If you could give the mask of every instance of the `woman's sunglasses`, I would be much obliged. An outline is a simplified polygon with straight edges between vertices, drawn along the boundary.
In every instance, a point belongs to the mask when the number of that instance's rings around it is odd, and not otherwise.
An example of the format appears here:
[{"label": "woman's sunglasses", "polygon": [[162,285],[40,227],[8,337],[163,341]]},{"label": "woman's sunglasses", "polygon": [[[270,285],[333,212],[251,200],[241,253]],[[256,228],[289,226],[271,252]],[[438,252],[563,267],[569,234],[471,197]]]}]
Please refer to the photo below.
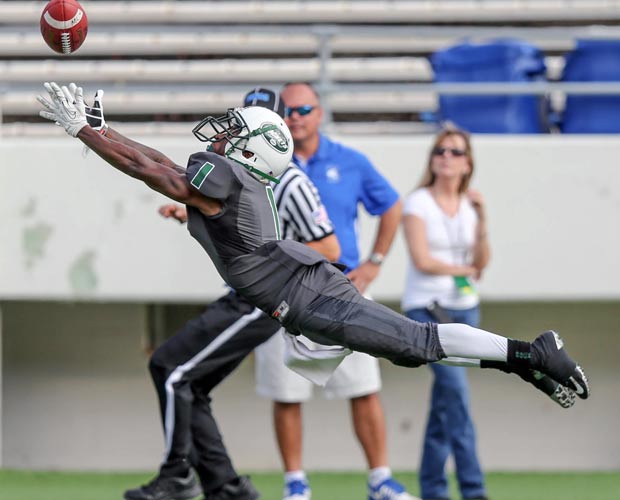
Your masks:
[{"label": "woman's sunglasses", "polygon": [[445,156],[445,154],[449,152],[451,156],[456,157],[463,157],[468,153],[462,149],[452,148],[438,147],[434,148],[432,152],[433,156]]},{"label": "woman's sunglasses", "polygon": [[304,106],[292,107],[285,107],[285,117],[289,117],[291,116],[293,112],[297,112],[299,116],[305,116],[312,112],[315,108],[315,106],[311,105],[302,105]]}]

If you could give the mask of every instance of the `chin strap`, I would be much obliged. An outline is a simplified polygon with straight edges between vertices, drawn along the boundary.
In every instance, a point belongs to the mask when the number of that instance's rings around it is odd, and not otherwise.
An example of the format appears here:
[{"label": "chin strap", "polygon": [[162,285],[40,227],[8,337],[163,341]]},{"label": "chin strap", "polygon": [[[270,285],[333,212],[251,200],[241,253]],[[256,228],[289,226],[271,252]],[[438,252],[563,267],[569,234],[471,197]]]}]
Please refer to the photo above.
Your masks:
[{"label": "chin strap", "polygon": [[270,124],[268,125],[264,125],[252,131],[248,134],[248,138],[254,137],[260,135],[264,135],[264,133],[270,131],[278,129],[278,127],[274,124]]},{"label": "chin strap", "polygon": [[265,173],[258,169],[248,164],[231,157],[227,158],[231,160],[247,169],[248,171],[261,177],[276,184],[280,184],[280,180],[270,175]]}]

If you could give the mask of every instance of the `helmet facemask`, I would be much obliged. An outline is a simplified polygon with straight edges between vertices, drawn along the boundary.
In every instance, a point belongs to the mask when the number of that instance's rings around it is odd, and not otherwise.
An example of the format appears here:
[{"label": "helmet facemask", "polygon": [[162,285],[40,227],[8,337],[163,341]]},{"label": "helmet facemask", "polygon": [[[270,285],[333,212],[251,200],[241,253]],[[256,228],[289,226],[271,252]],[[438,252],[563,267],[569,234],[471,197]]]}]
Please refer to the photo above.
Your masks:
[{"label": "helmet facemask", "polygon": [[292,157],[292,138],[288,129],[281,118],[275,113],[264,108],[256,107],[229,109],[226,115],[219,117],[208,117],[201,121],[193,130],[194,135],[201,141],[211,144],[217,142],[226,141],[224,156],[248,169],[260,182],[279,182],[277,178],[286,168]]},{"label": "helmet facemask", "polygon": [[219,117],[208,116],[199,123],[193,128],[192,132],[199,141],[207,143],[207,151],[211,151],[213,143],[224,141],[228,141],[233,138],[234,132],[239,129],[239,125],[235,116],[231,114],[230,109],[227,114]]}]

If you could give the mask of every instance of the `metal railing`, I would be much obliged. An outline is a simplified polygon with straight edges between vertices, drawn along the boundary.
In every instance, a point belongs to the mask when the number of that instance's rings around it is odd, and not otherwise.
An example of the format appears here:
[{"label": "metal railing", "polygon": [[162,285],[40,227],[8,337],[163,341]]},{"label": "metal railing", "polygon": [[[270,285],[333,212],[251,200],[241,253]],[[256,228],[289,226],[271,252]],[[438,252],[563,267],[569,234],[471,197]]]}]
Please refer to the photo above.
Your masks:
[{"label": "metal railing", "polygon": [[[417,113],[436,110],[438,95],[532,94],[549,95],[559,109],[566,94],[597,95],[620,95],[620,82],[562,83],[558,82],[431,84],[428,65],[413,62],[416,58],[401,56],[413,40],[425,40],[428,48],[455,43],[463,33],[469,32],[473,40],[495,37],[517,37],[533,43],[537,41],[549,47],[570,49],[578,37],[620,38],[620,27],[541,28],[481,27],[397,27],[316,25],[301,27],[283,26],[209,29],[207,34],[193,28],[168,27],[158,35],[164,41],[176,40],[176,49],[184,44],[187,53],[209,55],[240,54],[251,45],[255,59],[229,59],[229,67],[236,66],[237,75],[226,74],[227,62],[216,59],[166,60],[160,71],[171,70],[172,74],[158,80],[156,70],[147,78],[137,76],[113,78],[115,64],[131,72],[133,68],[152,68],[161,61],[111,60],[88,61],[78,57],[20,61],[20,49],[29,46],[37,58],[52,55],[36,32],[22,33],[13,26],[0,29],[0,37],[24,38],[29,43],[13,44],[16,59],[0,63],[7,70],[0,72],[0,124],[4,115],[36,114],[38,107],[34,97],[41,92],[41,82],[54,75],[53,70],[46,74],[46,68],[57,68],[59,76],[71,66],[107,67],[107,82],[93,77],[85,78],[87,93],[106,83],[106,107],[109,113],[121,116],[168,114],[207,114],[222,111],[227,107],[238,105],[240,96],[247,91],[248,85],[260,84],[275,87],[287,80],[312,80],[322,95],[328,124],[334,113]],[[128,50],[120,54],[132,58],[153,41],[155,27],[151,26],[144,31],[123,27],[101,33],[93,32],[79,54],[89,55],[89,50],[102,51],[107,39],[108,57],[120,46]],[[406,72],[392,77],[397,81],[374,81],[363,76],[363,71],[390,61],[405,60],[416,68],[408,82]],[[270,77],[243,72],[243,66],[259,65],[261,57],[287,55],[290,59],[274,59],[266,63],[282,66],[290,63],[291,71]],[[368,62],[352,78],[337,72],[356,57],[342,58],[346,54],[368,54]],[[199,68],[203,71],[219,67],[219,77],[210,79],[184,75],[184,68]],[[162,43],[146,55],[170,54],[167,43]],[[7,57],[7,44],[0,43],[0,56]],[[554,60],[556,78],[561,67],[560,56]],[[21,68],[22,76],[15,76],[10,68]],[[309,52],[315,55],[310,59],[303,56]],[[295,75],[294,67],[303,69]],[[291,53],[297,54],[297,59],[290,58]]]},{"label": "metal railing", "polygon": [[[130,24],[134,25],[159,23],[216,25],[221,23],[242,25],[253,24],[296,24],[303,25],[320,23],[357,24],[379,23],[384,24],[453,24],[457,23],[484,24],[554,22],[620,21],[620,0],[477,0],[473,1],[443,0],[376,0],[372,2],[356,0],[344,1],[311,0],[299,1],[276,0],[228,1],[103,1],[89,2],[84,0],[83,5],[89,16],[102,24]],[[38,21],[43,5],[38,1],[0,2],[0,17],[3,23],[28,24]]]}]

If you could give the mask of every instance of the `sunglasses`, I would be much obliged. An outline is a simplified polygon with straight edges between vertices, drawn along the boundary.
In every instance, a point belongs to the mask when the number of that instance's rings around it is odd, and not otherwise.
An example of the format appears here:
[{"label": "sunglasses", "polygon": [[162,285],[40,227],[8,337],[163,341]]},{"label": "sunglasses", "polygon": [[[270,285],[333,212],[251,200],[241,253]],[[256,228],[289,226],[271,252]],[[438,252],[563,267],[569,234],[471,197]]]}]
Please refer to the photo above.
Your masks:
[{"label": "sunglasses", "polygon": [[317,106],[309,105],[302,105],[304,106],[292,107],[285,107],[285,117],[289,117],[291,116],[293,112],[297,112],[299,116],[305,116],[312,112],[316,107]]},{"label": "sunglasses", "polygon": [[436,147],[432,152],[433,156],[445,156],[445,154],[449,152],[451,156],[456,157],[462,157],[467,154],[466,150],[454,148]]}]

